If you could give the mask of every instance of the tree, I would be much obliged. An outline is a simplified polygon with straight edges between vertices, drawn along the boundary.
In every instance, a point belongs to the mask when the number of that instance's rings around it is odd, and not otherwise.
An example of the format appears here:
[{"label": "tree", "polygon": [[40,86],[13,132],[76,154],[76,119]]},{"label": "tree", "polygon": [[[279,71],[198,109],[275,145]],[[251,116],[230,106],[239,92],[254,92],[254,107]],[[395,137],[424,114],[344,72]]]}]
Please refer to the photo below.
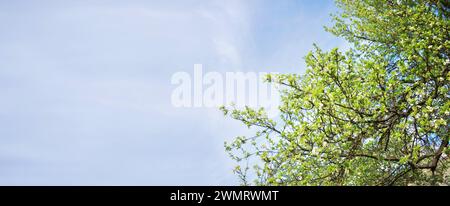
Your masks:
[{"label": "tree", "polygon": [[449,0],[336,0],[341,11],[334,15],[334,26],[326,30],[349,41],[353,47],[344,53],[338,50],[323,51],[317,47],[305,57],[307,69],[304,75],[291,74],[267,75],[267,82],[280,85],[281,104],[279,108],[281,114],[275,119],[268,118],[263,108],[255,109],[247,107],[240,110],[233,107],[221,107],[224,113],[258,130],[254,137],[239,137],[224,146],[234,160],[247,162],[236,167],[235,171],[246,185],[250,179],[258,185],[423,185],[449,184],[449,144],[450,108],[449,75],[450,25],[449,19],[450,5]]}]

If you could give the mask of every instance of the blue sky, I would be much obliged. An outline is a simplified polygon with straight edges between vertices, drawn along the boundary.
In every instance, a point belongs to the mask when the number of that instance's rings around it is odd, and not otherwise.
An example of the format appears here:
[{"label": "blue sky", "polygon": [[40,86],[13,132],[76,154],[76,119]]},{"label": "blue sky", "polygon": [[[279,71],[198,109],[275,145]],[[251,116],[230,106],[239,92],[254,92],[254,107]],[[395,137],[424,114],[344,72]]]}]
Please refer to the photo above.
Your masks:
[{"label": "blue sky", "polygon": [[179,71],[192,72],[194,63],[202,63],[205,71],[229,72],[233,71],[290,72],[302,73],[305,69],[303,58],[315,43],[326,49],[346,46],[345,42],[325,32],[322,26],[331,24],[329,14],[336,10],[331,0],[232,0],[228,1],[216,0],[150,0],[110,1],[102,0],[78,1],[22,0],[12,1],[0,0],[0,185],[231,185],[239,183],[232,170],[234,164],[224,151],[223,142],[237,136],[251,133],[238,122],[224,117],[219,110],[211,108],[174,108],[170,101],[171,93],[175,86],[170,83],[171,75]]}]

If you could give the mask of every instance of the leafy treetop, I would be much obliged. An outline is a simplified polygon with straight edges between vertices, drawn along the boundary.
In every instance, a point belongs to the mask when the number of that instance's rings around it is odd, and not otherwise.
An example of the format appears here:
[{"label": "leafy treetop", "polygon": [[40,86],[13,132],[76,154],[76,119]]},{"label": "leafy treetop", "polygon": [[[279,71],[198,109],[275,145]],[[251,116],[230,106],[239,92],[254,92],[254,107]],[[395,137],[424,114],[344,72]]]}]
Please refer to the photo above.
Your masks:
[{"label": "leafy treetop", "polygon": [[[259,128],[254,137],[238,137],[232,142],[226,145],[226,149],[235,160],[247,160],[245,167],[237,166],[235,171],[246,185],[251,179],[258,185],[409,185],[450,184],[449,171],[449,151],[450,102],[449,81],[450,23],[449,19],[450,5],[449,0],[338,0],[337,5],[342,11],[334,16],[335,25],[327,30],[335,35],[345,38],[353,47],[344,53],[338,50],[324,51],[317,47],[305,57],[308,71],[303,75],[291,74],[269,75],[267,81],[280,85],[281,97],[280,116],[276,119],[269,119],[263,109],[246,108],[242,110],[222,106],[223,112],[251,127]],[[254,164],[252,176],[248,176],[249,162]]]}]

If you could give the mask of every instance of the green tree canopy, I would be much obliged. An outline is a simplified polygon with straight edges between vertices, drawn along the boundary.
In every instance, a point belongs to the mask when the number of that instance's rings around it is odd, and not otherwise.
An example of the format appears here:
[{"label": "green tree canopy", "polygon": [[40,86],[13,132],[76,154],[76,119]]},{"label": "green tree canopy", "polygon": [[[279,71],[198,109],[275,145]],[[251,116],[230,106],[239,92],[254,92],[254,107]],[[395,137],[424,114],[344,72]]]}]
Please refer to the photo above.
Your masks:
[{"label": "green tree canopy", "polygon": [[266,76],[269,82],[280,85],[281,97],[280,116],[270,120],[262,109],[223,107],[224,113],[258,130],[254,137],[239,137],[225,146],[231,157],[241,162],[235,171],[247,185],[251,179],[258,185],[417,185],[449,184],[449,141],[450,109],[449,74],[450,24],[449,20],[450,4],[448,0],[338,0],[337,4],[341,11],[334,16],[334,26],[326,29],[331,33],[344,38],[353,45],[346,53],[338,50],[324,51],[317,47],[305,57],[307,68],[305,74],[283,74]]}]

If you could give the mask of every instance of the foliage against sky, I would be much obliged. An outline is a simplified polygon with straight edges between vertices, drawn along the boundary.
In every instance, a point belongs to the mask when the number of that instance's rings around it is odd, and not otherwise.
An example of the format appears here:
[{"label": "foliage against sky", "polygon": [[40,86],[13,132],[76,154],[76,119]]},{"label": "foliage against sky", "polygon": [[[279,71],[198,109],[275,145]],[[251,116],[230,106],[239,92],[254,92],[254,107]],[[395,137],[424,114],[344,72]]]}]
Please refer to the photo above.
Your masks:
[{"label": "foliage against sky", "polygon": [[[239,137],[225,146],[231,157],[241,163],[234,169],[245,184],[270,185],[372,185],[449,184],[448,170],[450,110],[449,74],[450,26],[449,16],[450,3],[445,0],[337,0],[341,12],[335,15],[334,26],[326,29],[331,33],[344,38],[352,44],[352,49],[344,52],[336,48],[330,51],[324,51],[317,47],[305,57],[307,68],[305,75],[287,74],[266,76],[268,81],[281,86],[281,116],[276,119],[268,119],[263,109],[246,108],[242,110],[226,107],[222,108],[225,114],[259,130],[253,137]],[[252,170],[257,176],[250,175]]]}]

